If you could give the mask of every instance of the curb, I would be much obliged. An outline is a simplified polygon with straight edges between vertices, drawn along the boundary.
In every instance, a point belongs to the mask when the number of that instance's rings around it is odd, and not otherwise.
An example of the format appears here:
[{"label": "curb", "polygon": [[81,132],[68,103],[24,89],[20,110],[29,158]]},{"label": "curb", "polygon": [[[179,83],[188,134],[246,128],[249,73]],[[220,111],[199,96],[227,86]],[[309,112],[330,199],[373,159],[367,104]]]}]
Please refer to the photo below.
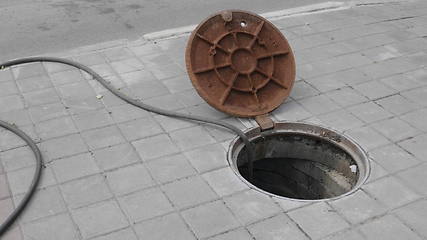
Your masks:
[{"label": "curb", "polygon": [[[308,14],[321,13],[331,11],[335,11],[347,9],[351,8],[353,5],[352,3],[336,2],[331,1],[317,4],[313,4],[299,7],[270,12],[264,13],[260,15],[271,21],[272,20],[278,20],[283,18],[304,15]],[[142,37],[144,40],[149,41],[168,38],[172,37],[176,37],[187,34],[191,33],[198,25],[190,25],[187,26],[169,29],[164,30],[145,34]]]}]

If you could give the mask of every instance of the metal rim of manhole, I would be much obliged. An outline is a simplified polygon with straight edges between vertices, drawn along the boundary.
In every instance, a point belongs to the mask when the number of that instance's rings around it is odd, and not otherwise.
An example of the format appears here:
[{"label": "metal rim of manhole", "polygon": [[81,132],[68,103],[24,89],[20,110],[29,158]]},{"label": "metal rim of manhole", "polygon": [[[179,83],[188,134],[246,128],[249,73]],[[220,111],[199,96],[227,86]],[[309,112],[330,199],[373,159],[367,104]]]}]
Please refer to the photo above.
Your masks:
[{"label": "metal rim of manhole", "polygon": [[319,201],[336,199],[350,194],[358,190],[367,179],[370,173],[370,162],[367,154],[354,140],[331,129],[317,125],[299,122],[278,122],[273,130],[263,131],[258,127],[245,131],[254,145],[256,152],[256,159],[253,165],[253,175],[250,179],[247,169],[247,158],[245,147],[240,138],[236,138],[231,142],[227,156],[229,163],[236,175],[251,188],[275,197],[300,201]]},{"label": "metal rim of manhole", "polygon": [[256,14],[239,10],[227,10],[215,14],[202,21],[192,33],[189,39],[186,50],[186,62],[187,70],[193,85],[201,97],[213,107],[223,112],[240,117],[250,117],[265,114],[277,108],[289,95],[295,79],[295,62],[293,54],[288,42],[279,30],[271,22]]}]

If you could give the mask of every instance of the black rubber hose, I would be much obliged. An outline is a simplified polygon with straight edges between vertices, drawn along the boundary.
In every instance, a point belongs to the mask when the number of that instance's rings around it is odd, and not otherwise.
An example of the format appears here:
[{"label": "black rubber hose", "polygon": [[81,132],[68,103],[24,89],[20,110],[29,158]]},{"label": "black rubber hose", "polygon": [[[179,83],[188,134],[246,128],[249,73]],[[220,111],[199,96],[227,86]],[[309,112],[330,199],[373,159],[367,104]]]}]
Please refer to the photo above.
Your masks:
[{"label": "black rubber hose", "polygon": [[21,138],[26,142],[33,152],[35,156],[36,162],[36,166],[33,178],[30,185],[28,190],[21,201],[14,210],[6,219],[0,226],[0,238],[4,234],[22,212],[25,208],[33,195],[36,189],[39,182],[41,176],[42,162],[42,156],[40,151],[35,142],[26,134],[15,126],[4,121],[0,120],[0,126],[12,132]]},{"label": "black rubber hose", "polygon": [[[9,67],[26,63],[41,62],[47,62],[60,63],[72,66],[84,71],[90,75],[113,94],[130,104],[150,112],[171,117],[184,119],[217,125],[228,129],[236,133],[241,139],[245,145],[247,152],[249,177],[251,180],[253,173],[253,164],[255,157],[254,149],[249,139],[244,132],[235,126],[226,122],[215,120],[200,116],[195,116],[188,114],[180,113],[166,110],[145,104],[138,99],[134,99],[124,94],[115,88],[106,80],[90,68],[80,63],[68,59],[52,57],[29,57],[8,61],[0,65],[0,70]],[[0,120],[1,126],[13,132],[26,141],[36,156],[37,166],[29,191],[25,195],[21,202],[10,215],[5,222],[0,225],[0,237],[3,234],[19,215],[25,207],[33,194],[36,188],[40,178],[42,163],[42,159],[40,151],[32,139],[20,130],[14,126]]]}]

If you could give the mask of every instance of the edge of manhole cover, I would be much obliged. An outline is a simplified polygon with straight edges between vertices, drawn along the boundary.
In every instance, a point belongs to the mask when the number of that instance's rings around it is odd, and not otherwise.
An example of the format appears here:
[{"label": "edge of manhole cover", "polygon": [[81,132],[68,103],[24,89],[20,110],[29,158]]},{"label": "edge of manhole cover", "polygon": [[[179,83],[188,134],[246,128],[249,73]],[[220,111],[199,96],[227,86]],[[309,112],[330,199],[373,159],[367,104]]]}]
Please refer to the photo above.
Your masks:
[{"label": "edge of manhole cover", "polygon": [[[371,171],[370,160],[365,150],[356,142],[352,138],[327,127],[301,122],[284,122],[276,122],[276,126],[273,130],[265,131],[261,131],[259,126],[245,130],[245,132],[254,144],[256,140],[267,141],[269,136],[292,135],[297,135],[306,136],[320,142],[323,141],[327,144],[332,145],[338,149],[349,155],[356,165],[357,173],[357,181],[352,185],[350,190],[346,191],[335,196],[320,198],[298,198],[281,195],[276,192],[267,190],[264,186],[255,183],[257,181],[250,180],[245,177],[242,169],[242,165],[243,160],[239,159],[239,155],[245,147],[238,136],[231,141],[227,154],[227,160],[233,171],[242,181],[252,189],[256,190],[265,194],[279,198],[288,200],[309,202],[318,201],[334,200],[351,194],[357,191],[365,183],[369,176]],[[275,147],[268,149],[263,149],[255,144],[257,151],[257,156],[254,165],[254,169],[253,178],[256,179],[256,174],[257,162],[260,158],[264,159],[269,157],[273,158],[283,156],[287,154],[293,155],[301,153],[301,156],[307,156],[307,151],[302,151],[307,143],[303,140],[294,141],[300,144],[293,149],[289,147],[289,142],[282,146]],[[353,171],[352,167],[346,166],[342,161],[336,167],[347,172]],[[274,165],[273,171],[281,171],[279,168],[283,166],[283,162],[279,165]],[[318,152],[314,151],[316,158],[320,158],[317,154],[325,151],[320,147]],[[304,166],[304,163],[300,163],[299,167]],[[316,176],[319,176],[319,171],[317,171]],[[261,167],[268,167],[266,164]],[[276,138],[274,141],[278,141]],[[303,160],[303,158],[297,160]],[[321,163],[323,160],[319,160]]]},{"label": "edge of manhole cover", "polygon": [[293,53],[288,42],[281,32],[274,25],[264,18],[254,13],[240,10],[227,10],[212,15],[200,23],[192,33],[188,41],[185,55],[187,71],[193,85],[201,97],[212,106],[220,111],[239,117],[250,117],[264,114],[270,112],[279,106],[289,95],[295,79],[295,62]]}]

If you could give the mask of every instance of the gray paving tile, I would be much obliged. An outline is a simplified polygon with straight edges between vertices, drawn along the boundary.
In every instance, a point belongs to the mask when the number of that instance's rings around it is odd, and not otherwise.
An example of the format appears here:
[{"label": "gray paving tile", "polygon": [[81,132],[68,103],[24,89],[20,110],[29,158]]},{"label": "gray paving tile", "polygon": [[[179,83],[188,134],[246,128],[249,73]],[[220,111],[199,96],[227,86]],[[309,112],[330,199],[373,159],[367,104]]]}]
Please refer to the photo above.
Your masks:
[{"label": "gray paving tile", "polygon": [[45,75],[40,75],[42,76],[37,76],[24,79],[20,80],[21,81],[16,81],[16,85],[20,88],[19,89],[22,93],[40,90],[52,87],[52,83],[50,79],[50,78]]},{"label": "gray paving tile", "polygon": [[427,186],[424,184],[420,184],[423,182],[426,175],[427,166],[426,164],[422,164],[417,166],[401,172],[397,175],[405,184],[406,185],[413,189],[418,193],[423,195],[427,195]]},{"label": "gray paving tile", "polygon": [[187,108],[187,111],[191,114],[195,115],[196,116],[202,116],[218,120],[226,118],[229,118],[229,115],[225,113],[219,111],[210,106],[206,103],[205,104],[203,100],[203,103],[198,104],[194,106]]},{"label": "gray paving tile", "polygon": [[365,193],[360,190],[353,194],[331,202],[332,207],[335,209],[350,222],[353,224],[355,224],[366,221],[368,219],[372,218],[381,214],[385,212],[386,208],[379,202],[375,199],[369,196]]},{"label": "gray paving tile", "polygon": [[14,81],[8,81],[4,82],[0,82],[0,97],[16,94],[20,93],[19,92],[17,87]]},{"label": "gray paving tile", "polygon": [[184,219],[195,233],[198,238],[203,238],[212,236],[236,228],[240,225],[236,219],[226,207],[223,202],[219,201],[209,203],[181,212]]},{"label": "gray paving tile", "polygon": [[306,79],[306,81],[317,89],[321,92],[325,92],[341,88],[346,86],[346,83],[341,80],[343,79],[338,78],[337,79],[335,74],[331,74],[333,75],[328,75],[312,78]]},{"label": "gray paving tile", "polygon": [[417,239],[415,240],[422,239],[418,236],[400,221],[395,217],[390,215],[386,215],[386,216],[379,218],[368,224],[363,225],[360,229],[362,233],[366,236],[366,239],[388,239],[392,240],[397,239],[395,240],[402,239]]},{"label": "gray paving tile", "polygon": [[192,88],[193,86],[188,76],[184,75],[180,76],[179,76],[168,79],[163,81],[163,84],[168,88],[169,92],[174,93],[181,92]]},{"label": "gray paving tile", "polygon": [[357,118],[352,114],[345,110],[340,110],[317,116],[318,119],[321,120],[323,126],[324,125],[340,131],[343,131],[363,126],[364,124],[362,121]]},{"label": "gray paving tile", "polygon": [[175,96],[171,94],[167,94],[167,95],[158,96],[144,100],[145,103],[149,105],[157,107],[162,109],[169,110],[180,110],[184,108],[185,106],[181,101],[177,101],[176,97]]},{"label": "gray paving tile", "polygon": [[10,196],[10,193],[7,181],[5,180],[7,179],[5,174],[0,174],[0,199],[2,199],[6,198]]},{"label": "gray paving tile", "polygon": [[93,156],[97,164],[100,168],[104,170],[108,170],[127,165],[137,162],[141,161],[133,147],[127,143],[121,144],[93,151]]},{"label": "gray paving tile", "polygon": [[411,230],[414,231],[423,237],[427,237],[427,228],[425,223],[427,219],[427,202],[426,200],[422,200],[410,204],[396,210],[395,213],[403,222],[405,224],[410,227]]},{"label": "gray paving tile", "polygon": [[72,215],[74,220],[78,227],[83,238],[88,238],[103,234],[126,227],[129,223],[121,211],[118,205],[115,201],[106,201],[92,205],[75,210],[72,211]]},{"label": "gray paving tile", "polygon": [[249,226],[248,227],[250,232],[256,239],[263,240],[275,239],[279,240],[292,239],[300,240],[301,239],[309,239],[286,215],[282,214],[268,219]]},{"label": "gray paving tile", "polygon": [[285,212],[305,206],[311,204],[308,202],[304,202],[296,200],[282,198],[276,197],[272,197],[272,198]]},{"label": "gray paving tile", "polygon": [[67,206],[73,209],[81,207],[98,202],[111,198],[113,196],[108,187],[105,181],[105,177],[99,174],[95,175],[72,181],[59,185]]},{"label": "gray paving tile", "polygon": [[371,125],[370,126],[382,134],[389,139],[393,141],[399,141],[416,135],[419,134],[419,131],[405,122],[397,118],[392,118],[388,119],[382,120]]},{"label": "gray paving tile", "polygon": [[[54,88],[47,88],[42,90],[25,93],[23,95],[25,101],[27,105],[31,106],[35,106],[49,103],[53,103],[60,102],[60,99]],[[12,106],[19,104],[20,100],[16,99],[15,100],[13,100],[17,102],[10,106]],[[18,107],[14,106],[15,110]]]},{"label": "gray paving tile", "polygon": [[13,80],[12,71],[9,69],[2,69],[0,72],[0,82],[9,81]]},{"label": "gray paving tile", "polygon": [[120,76],[124,83],[126,83],[126,85],[130,87],[134,85],[138,84],[145,81],[154,81],[157,79],[147,70],[140,70],[136,71],[120,74]]},{"label": "gray paving tile", "polygon": [[164,134],[160,134],[160,135],[149,137],[132,142],[132,144],[135,148],[142,160],[145,161],[152,159],[161,157],[179,152],[178,148],[171,140],[168,135]]},{"label": "gray paving tile", "polygon": [[316,115],[333,111],[339,109],[340,107],[328,97],[325,95],[320,95],[312,97],[303,99],[298,102],[305,108],[312,113]]},{"label": "gray paving tile", "polygon": [[94,111],[85,112],[77,114],[72,116],[75,123],[79,130],[81,131],[107,126],[113,124],[113,121],[109,113],[104,109],[98,109]]},{"label": "gray paving tile", "polygon": [[52,83],[56,86],[65,85],[63,84],[75,83],[84,80],[82,73],[78,70],[76,69],[72,69],[70,70],[62,71],[50,74],[50,76]]},{"label": "gray paving tile", "polygon": [[[1,127],[0,132],[0,148],[2,151],[6,151],[15,148],[25,146],[26,144],[24,141],[12,132],[7,130]],[[31,138],[36,142],[40,141],[40,140],[35,131],[33,126],[31,125],[27,125],[25,126],[19,126],[19,129],[24,132]]]},{"label": "gray paving tile", "polygon": [[110,61],[120,60],[125,59],[132,57],[133,57],[133,55],[129,49],[122,47],[115,47],[117,48],[112,48],[102,52],[104,53],[106,58]]},{"label": "gray paving tile", "polygon": [[[38,190],[35,194],[33,199],[29,203],[26,209],[20,217],[20,222],[23,223],[31,221],[53,215],[56,215],[67,211],[66,206],[63,200],[60,192],[58,187],[54,186],[50,187],[44,189]],[[22,201],[23,195],[17,195],[14,199],[15,205]]]},{"label": "gray paving tile", "polygon": [[118,126],[119,128],[123,134],[126,140],[131,141],[151,136],[157,135],[164,132],[163,131],[163,130],[155,120],[151,117],[147,117],[145,118],[133,120],[119,124]]},{"label": "gray paving tile", "polygon": [[327,203],[321,202],[309,206],[291,211],[287,214],[313,239],[319,239],[331,234],[342,230],[350,226],[349,224],[326,204]]},{"label": "gray paving tile", "polygon": [[403,91],[419,87],[423,85],[424,84],[420,81],[416,79],[412,78],[407,73],[405,74],[401,74],[390,76],[385,78],[379,79],[379,81],[390,87],[399,91]]},{"label": "gray paving tile", "polygon": [[176,213],[172,213],[174,214],[166,215],[161,217],[146,221],[140,223],[135,226],[135,230],[140,238],[140,239],[163,240],[167,239],[186,240],[196,239],[192,233],[188,228],[180,217]]},{"label": "gray paving tile", "polygon": [[242,190],[248,189],[248,186],[238,177],[236,175],[229,167],[225,167],[220,169],[208,172],[202,175],[202,176],[219,196],[226,196]]},{"label": "gray paving tile", "polygon": [[[180,209],[190,207],[202,203],[214,200],[218,197],[213,191],[207,183],[199,176],[195,176],[173,182],[162,186],[162,188],[175,207]],[[189,196],[193,196],[190,199]]]},{"label": "gray paving tile", "polygon": [[[330,74],[329,77],[336,79],[345,83],[350,86],[351,86],[372,80],[369,76],[360,71],[356,69],[349,69],[347,70],[341,71],[334,73]],[[336,47],[336,44],[334,44],[333,47]]]},{"label": "gray paving tile", "polygon": [[396,74],[407,72],[419,68],[417,65],[409,62],[404,58],[394,58],[396,59],[392,59],[385,61],[364,66],[359,68],[360,70],[369,76],[375,79],[377,79],[390,76]]},{"label": "gray paving tile", "polygon": [[389,145],[373,150],[370,155],[374,161],[378,163],[385,169],[390,173],[393,173],[416,165],[421,163],[411,155],[396,145],[392,144],[393,145]]},{"label": "gray paving tile", "polygon": [[400,115],[409,112],[418,108],[418,104],[406,99],[400,95],[393,95],[388,97],[377,100],[376,103],[383,107],[386,110],[394,114],[395,115]]},{"label": "gray paving tile", "polygon": [[388,118],[392,116],[392,114],[388,112],[376,104],[372,102],[366,102],[368,103],[363,103],[349,108],[350,113],[351,112],[357,117],[367,123],[369,123],[380,120]]},{"label": "gray paving tile", "polygon": [[115,61],[110,63],[113,69],[119,74],[121,74],[135,71],[139,70],[144,69],[144,67],[142,63],[136,58],[128,58],[123,60]]},{"label": "gray paving tile", "polygon": [[111,188],[112,192],[117,196],[133,192],[138,190],[152,186],[155,184],[153,180],[149,174],[147,170],[140,162],[136,164],[125,167],[106,173],[106,178],[108,183]]},{"label": "gray paving tile", "polygon": [[420,197],[420,196],[401,183],[396,177],[390,176],[378,180],[361,187],[365,190],[372,196],[390,208],[395,208],[403,205],[415,200]]},{"label": "gray paving tile", "polygon": [[169,182],[185,177],[197,174],[195,170],[183,154],[177,154],[163,157],[152,161],[147,162],[147,167],[155,180],[160,183],[164,183]]},{"label": "gray paving tile", "polygon": [[369,98],[370,99],[376,99],[392,95],[393,94],[397,93],[397,91],[387,86],[379,81],[370,81],[368,82],[353,86],[353,88],[359,92],[361,94]]},{"label": "gray paving tile", "polygon": [[[65,214],[56,215],[37,221],[25,224],[22,227],[24,239],[45,240],[55,240],[59,239],[68,240],[75,240],[80,238],[78,231],[75,226],[71,218],[68,214],[64,213]],[[62,229],[59,231],[52,231],[52,229]]]},{"label": "gray paving tile", "polygon": [[282,121],[297,121],[302,120],[308,118],[312,116],[312,113],[309,112],[305,109],[298,103],[296,101],[288,100],[286,102],[273,111],[273,115],[277,120]]},{"label": "gray paving tile", "polygon": [[345,87],[326,93],[326,95],[339,105],[343,107],[345,107],[357,104],[368,101],[368,99],[360,94],[352,88],[350,87]]},{"label": "gray paving tile", "polygon": [[147,99],[159,96],[170,94],[168,90],[160,81],[156,80],[144,80],[146,81],[142,81],[137,84],[132,85],[131,91],[136,97],[142,99]]},{"label": "gray paving tile", "polygon": [[173,207],[172,206],[164,194],[160,190],[159,188],[152,188],[150,189],[144,190],[127,195],[119,198],[119,201],[122,208],[134,223],[144,220],[163,215],[173,211]]},{"label": "gray paving tile", "polygon": [[427,135],[423,134],[425,135],[420,135],[410,139],[404,141],[399,143],[399,145],[419,159],[425,161],[427,160],[426,158],[427,154],[427,149],[425,148],[427,141]]},{"label": "gray paving tile", "polygon": [[221,234],[211,238],[208,239],[210,240],[252,240],[253,238],[248,232],[247,230],[243,229],[235,229],[237,230],[232,230],[227,232],[223,234]]},{"label": "gray paving tile", "polygon": [[[110,64],[102,63],[103,64],[99,64],[91,66],[92,71],[93,70],[101,76],[104,77],[108,77],[115,76],[116,74],[114,70],[112,68]],[[90,79],[91,77],[88,75],[84,75],[86,79]]]},{"label": "gray paving tile", "polygon": [[390,141],[374,130],[372,128],[368,127],[362,127],[358,128],[352,129],[346,132],[346,134],[353,138],[356,142],[360,144],[364,149],[369,151],[378,147],[386,145],[390,143]]},{"label": "gray paving tile", "polygon": [[208,132],[201,127],[199,126],[195,126],[197,127],[193,127],[175,131],[170,133],[171,139],[176,143],[178,147],[184,151],[196,148],[201,146],[210,144],[215,143],[215,140],[210,136]]},{"label": "gray paving tile", "polygon": [[24,107],[24,103],[20,96],[18,95],[11,95],[4,97],[0,97],[0,112],[8,112],[14,110],[23,109]]},{"label": "gray paving tile", "polygon": [[142,56],[155,54],[159,52],[160,50],[161,49],[157,46],[159,45],[149,44],[141,44],[143,45],[132,46],[131,45],[130,50],[138,56]]},{"label": "gray paving tile", "polygon": [[[13,196],[27,192],[32,180],[32,176],[34,175],[34,167],[26,167],[28,168],[23,168],[16,171],[10,172],[7,175],[10,190]],[[47,167],[48,168],[44,168],[44,171],[39,183],[38,188],[39,189],[50,186],[55,185],[56,181],[53,175],[51,168]]]},{"label": "gray paving tile", "polygon": [[46,74],[46,72],[42,64],[40,63],[28,63],[30,64],[26,64],[18,66],[12,67],[12,70],[13,74],[17,80],[23,79],[35,76]]},{"label": "gray paving tile", "polygon": [[88,66],[104,63],[105,63],[105,59],[106,60],[103,55],[97,52],[93,52],[95,53],[84,53],[73,57],[75,60],[76,61]]},{"label": "gray paving tile", "polygon": [[32,120],[36,123],[43,121],[52,119],[57,118],[68,115],[68,113],[62,103],[58,102],[58,103],[47,104],[36,106],[29,108],[29,114]]},{"label": "gray paving tile", "polygon": [[119,123],[132,120],[150,116],[149,113],[143,110],[129,104],[125,104],[117,106],[109,107],[109,110],[110,114],[113,118],[116,123]]},{"label": "gray paving tile", "polygon": [[84,112],[88,112],[96,110],[104,107],[101,101],[95,97],[91,97],[87,98],[79,99],[74,98],[68,99],[62,99],[63,103],[63,104],[68,110],[71,114],[76,114]]},{"label": "gray paving tile", "polygon": [[90,153],[84,153],[74,156],[56,160],[51,163],[51,165],[56,177],[60,183],[68,181],[74,179],[94,174],[101,172],[98,167]]},{"label": "gray paving tile", "polygon": [[12,212],[14,208],[13,201],[11,198],[0,199],[0,220],[3,222]]},{"label": "gray paving tile", "polygon": [[427,116],[427,109],[423,108],[425,109],[420,109],[406,114],[402,116],[400,118],[409,123],[413,126],[424,132],[427,131],[427,121],[425,121],[425,120]]},{"label": "gray paving tile", "polygon": [[244,192],[235,194],[224,199],[225,203],[231,210],[238,219],[245,225],[256,222],[260,220],[265,219],[281,212],[281,208],[268,196],[262,193],[260,193],[254,190],[249,190]]},{"label": "gray paving tile", "polygon": [[218,168],[223,167],[227,165],[226,155],[226,151],[221,145],[217,144],[213,144],[211,145],[204,146],[193,150],[185,152],[184,153],[188,159],[198,172],[204,172]]},{"label": "gray paving tile", "polygon": [[25,126],[31,124],[32,124],[31,118],[29,116],[29,111],[26,109],[17,109],[19,110],[14,110],[0,113],[0,118],[4,121],[8,121],[6,122],[12,123],[18,126],[19,127]]},{"label": "gray paving tile", "polygon": [[76,82],[63,85],[57,87],[58,93],[61,97],[62,98],[84,98],[92,96],[96,95],[95,94],[93,90],[90,86],[86,81],[79,81],[81,82]]},{"label": "gray paving tile", "polygon": [[125,228],[127,229],[117,231],[106,235],[94,238],[93,240],[118,240],[116,239],[125,240],[137,240],[137,238],[135,234],[132,230],[131,228]]},{"label": "gray paving tile", "polygon": [[71,118],[71,117],[66,116],[64,117],[56,118],[40,122],[35,125],[36,131],[41,139],[45,140],[57,137],[59,137],[75,133],[79,132],[78,131],[74,124],[74,123]]},{"label": "gray paving tile", "polygon": [[295,82],[291,92],[290,98],[291,97],[294,99],[300,99],[317,95],[320,93],[316,88],[313,88],[313,86],[309,84],[305,81],[299,81]]},{"label": "gray paving tile", "polygon": [[117,145],[117,144],[125,142],[125,140],[122,135],[118,128],[115,126],[109,126],[101,128],[87,131],[81,133],[83,138],[88,145],[90,149],[97,149],[110,146]]},{"label": "gray paving tile", "polygon": [[351,240],[356,240],[365,239],[363,235],[357,231],[355,230],[351,230],[349,231],[341,232],[337,234],[334,234],[329,237],[325,238],[325,240],[338,240],[342,239]]},{"label": "gray paving tile", "polygon": [[23,146],[25,147],[16,148],[6,151],[0,152],[0,160],[2,164],[1,164],[5,171],[8,172],[22,168],[24,168],[35,164],[34,155],[32,151],[31,151],[29,147]]}]

